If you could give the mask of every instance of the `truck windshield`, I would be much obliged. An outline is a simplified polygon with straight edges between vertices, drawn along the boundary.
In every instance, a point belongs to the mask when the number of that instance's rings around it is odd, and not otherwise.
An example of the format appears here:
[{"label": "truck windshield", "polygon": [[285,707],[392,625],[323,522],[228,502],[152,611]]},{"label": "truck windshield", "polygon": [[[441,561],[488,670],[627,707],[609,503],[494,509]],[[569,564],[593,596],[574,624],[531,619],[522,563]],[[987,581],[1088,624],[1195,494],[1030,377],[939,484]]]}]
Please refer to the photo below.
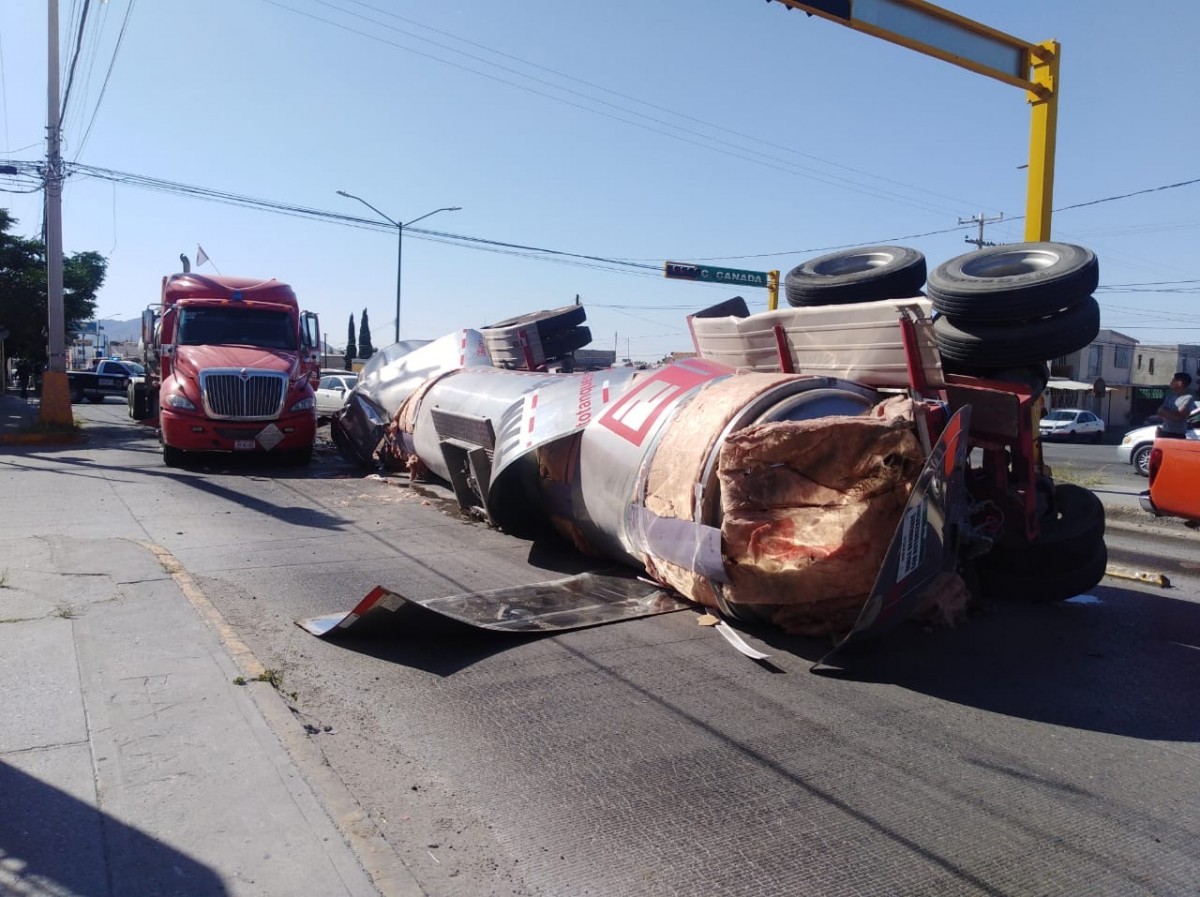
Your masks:
[{"label": "truck windshield", "polygon": [[298,346],[294,321],[286,312],[242,307],[186,308],[181,311],[178,329],[178,343],[184,345],[222,345],[239,344],[271,349],[295,350]]}]

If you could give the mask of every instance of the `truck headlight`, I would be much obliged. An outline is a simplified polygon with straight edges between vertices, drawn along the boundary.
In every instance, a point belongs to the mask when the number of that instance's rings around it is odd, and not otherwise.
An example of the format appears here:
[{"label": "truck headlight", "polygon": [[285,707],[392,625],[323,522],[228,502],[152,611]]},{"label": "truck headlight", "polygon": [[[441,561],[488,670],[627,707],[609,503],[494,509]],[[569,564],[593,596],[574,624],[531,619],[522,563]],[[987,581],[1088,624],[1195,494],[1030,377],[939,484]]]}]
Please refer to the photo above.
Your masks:
[{"label": "truck headlight", "polygon": [[195,410],[195,405],[183,395],[179,393],[172,393],[166,397],[166,404],[174,408],[193,411]]},{"label": "truck headlight", "polygon": [[310,410],[315,407],[315,397],[307,397],[300,400],[291,406],[290,411],[295,412]]}]

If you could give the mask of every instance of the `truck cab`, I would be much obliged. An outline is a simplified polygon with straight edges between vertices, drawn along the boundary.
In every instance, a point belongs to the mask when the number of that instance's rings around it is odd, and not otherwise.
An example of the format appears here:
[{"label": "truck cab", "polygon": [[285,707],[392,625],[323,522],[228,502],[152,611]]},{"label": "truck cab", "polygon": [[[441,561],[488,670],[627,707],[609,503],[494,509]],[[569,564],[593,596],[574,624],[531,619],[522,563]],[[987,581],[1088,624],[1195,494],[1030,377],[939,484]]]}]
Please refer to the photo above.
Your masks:
[{"label": "truck cab", "polygon": [[130,416],[159,428],[165,462],[172,466],[182,463],[191,452],[268,453],[296,463],[306,463],[311,456],[317,423],[313,388],[319,376],[319,324],[316,315],[300,310],[292,287],[278,281],[186,273],[164,277],[161,304],[143,313],[143,339],[147,372],[146,382],[130,386]]}]

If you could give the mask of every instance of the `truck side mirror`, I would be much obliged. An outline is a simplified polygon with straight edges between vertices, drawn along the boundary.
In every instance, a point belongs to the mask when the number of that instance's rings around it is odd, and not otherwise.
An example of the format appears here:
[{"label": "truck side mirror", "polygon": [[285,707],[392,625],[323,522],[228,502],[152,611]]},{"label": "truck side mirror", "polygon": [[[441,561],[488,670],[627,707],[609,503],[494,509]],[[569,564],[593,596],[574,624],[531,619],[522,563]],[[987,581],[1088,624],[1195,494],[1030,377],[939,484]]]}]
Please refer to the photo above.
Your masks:
[{"label": "truck side mirror", "polygon": [[142,311],[141,322],[141,335],[142,341],[145,346],[151,346],[154,341],[154,329],[158,317],[154,310],[149,308]]}]

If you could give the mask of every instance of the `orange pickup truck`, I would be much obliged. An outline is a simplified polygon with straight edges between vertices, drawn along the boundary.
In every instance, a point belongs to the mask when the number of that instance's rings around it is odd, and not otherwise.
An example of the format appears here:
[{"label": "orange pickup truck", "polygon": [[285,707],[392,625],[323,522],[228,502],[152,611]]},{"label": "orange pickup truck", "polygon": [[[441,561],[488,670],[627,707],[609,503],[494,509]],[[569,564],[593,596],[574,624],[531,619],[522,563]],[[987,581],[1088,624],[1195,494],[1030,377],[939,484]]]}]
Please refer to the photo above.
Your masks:
[{"label": "orange pickup truck", "polygon": [[1191,522],[1200,522],[1200,440],[1161,438],[1155,441],[1149,461],[1149,489],[1139,495],[1142,508],[1158,516],[1181,517]]}]

